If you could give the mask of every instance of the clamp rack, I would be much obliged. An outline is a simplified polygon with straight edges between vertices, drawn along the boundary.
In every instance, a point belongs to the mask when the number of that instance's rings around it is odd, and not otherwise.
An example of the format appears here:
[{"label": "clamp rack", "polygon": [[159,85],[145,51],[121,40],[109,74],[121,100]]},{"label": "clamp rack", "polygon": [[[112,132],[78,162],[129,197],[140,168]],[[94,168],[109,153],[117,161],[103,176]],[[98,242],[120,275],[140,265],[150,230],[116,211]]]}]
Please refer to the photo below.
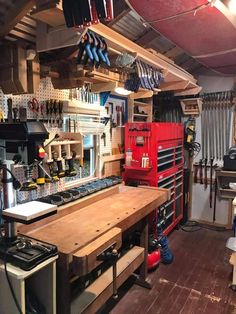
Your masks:
[{"label": "clamp rack", "polygon": [[[183,217],[183,185],[184,141],[184,134],[183,125],[178,123],[127,123],[125,127],[125,151],[132,149],[132,161],[130,166],[124,166],[125,170],[122,177],[127,185],[144,185],[170,189],[171,197],[167,202],[157,209],[157,211],[150,216],[150,224],[156,223],[163,228],[165,234],[168,234],[180,221]],[[150,160],[148,169],[141,167],[141,161],[143,154],[147,154]]]}]

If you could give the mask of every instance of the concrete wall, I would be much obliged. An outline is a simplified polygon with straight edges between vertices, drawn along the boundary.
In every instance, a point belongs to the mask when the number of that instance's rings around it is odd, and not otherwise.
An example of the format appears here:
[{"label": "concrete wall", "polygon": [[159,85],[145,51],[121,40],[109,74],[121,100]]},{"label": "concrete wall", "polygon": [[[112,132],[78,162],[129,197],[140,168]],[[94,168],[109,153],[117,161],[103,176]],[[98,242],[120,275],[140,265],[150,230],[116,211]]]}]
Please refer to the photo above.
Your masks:
[{"label": "concrete wall", "polygon": [[[210,188],[209,187],[205,190],[203,185],[197,184],[194,183],[193,188],[192,210],[191,219],[202,220],[208,222],[213,222],[213,208],[210,208],[209,203]],[[199,85],[203,87],[202,93],[215,92],[222,91],[233,90],[235,85],[235,79],[232,77],[208,76],[199,76],[198,81]],[[221,224],[227,224],[228,220],[228,201],[224,200],[217,200],[216,211],[216,223]],[[201,118],[199,117],[196,122],[197,126],[197,132],[196,141],[201,143]],[[198,162],[201,157],[201,152],[196,158],[193,162]]]}]

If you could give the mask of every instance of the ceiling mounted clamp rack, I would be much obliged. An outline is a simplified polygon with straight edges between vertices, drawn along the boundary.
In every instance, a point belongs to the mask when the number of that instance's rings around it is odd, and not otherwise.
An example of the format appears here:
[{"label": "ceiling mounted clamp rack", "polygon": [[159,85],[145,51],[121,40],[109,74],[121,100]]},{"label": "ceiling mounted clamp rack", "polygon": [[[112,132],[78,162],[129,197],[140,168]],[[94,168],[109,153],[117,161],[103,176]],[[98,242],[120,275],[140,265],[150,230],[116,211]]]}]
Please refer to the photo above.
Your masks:
[{"label": "ceiling mounted clamp rack", "polygon": [[[78,29],[66,28],[65,21],[63,22],[64,15],[63,17],[62,3],[58,4],[52,4],[45,6],[43,10],[36,6],[36,10],[31,14],[36,18],[52,26],[52,28],[48,27],[48,25],[41,23],[39,30],[39,35],[37,38],[37,47],[38,51],[47,51],[58,48],[74,46],[77,46],[79,41],[88,29],[105,39],[106,43],[109,48],[109,52],[118,56],[125,52],[132,55],[135,54],[136,58],[153,68],[153,69],[162,73],[164,78],[160,85],[160,90],[170,91],[174,91],[175,94],[180,96],[185,95],[193,95],[197,94],[201,91],[201,87],[197,83],[193,76],[172,62],[158,54],[155,54],[141,47],[137,44],[128,39],[102,23],[91,25],[87,28]],[[51,13],[46,17],[43,12]]]}]

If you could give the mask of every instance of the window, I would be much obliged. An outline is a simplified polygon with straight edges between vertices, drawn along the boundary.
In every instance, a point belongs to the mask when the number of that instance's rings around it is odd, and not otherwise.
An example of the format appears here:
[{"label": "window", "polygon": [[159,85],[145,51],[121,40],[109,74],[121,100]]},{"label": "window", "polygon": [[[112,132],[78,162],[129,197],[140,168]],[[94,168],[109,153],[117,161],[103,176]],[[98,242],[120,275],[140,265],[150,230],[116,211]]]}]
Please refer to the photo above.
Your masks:
[{"label": "window", "polygon": [[96,153],[96,138],[97,137],[92,134],[88,134],[83,136],[83,152],[84,156],[83,160],[83,164],[81,164],[81,160],[77,158],[74,162],[74,166],[75,170],[77,173],[77,175],[73,177],[66,177],[65,179],[67,184],[73,183],[74,184],[76,180],[77,182],[78,180],[78,184],[81,179],[89,178],[95,176],[97,158]]}]

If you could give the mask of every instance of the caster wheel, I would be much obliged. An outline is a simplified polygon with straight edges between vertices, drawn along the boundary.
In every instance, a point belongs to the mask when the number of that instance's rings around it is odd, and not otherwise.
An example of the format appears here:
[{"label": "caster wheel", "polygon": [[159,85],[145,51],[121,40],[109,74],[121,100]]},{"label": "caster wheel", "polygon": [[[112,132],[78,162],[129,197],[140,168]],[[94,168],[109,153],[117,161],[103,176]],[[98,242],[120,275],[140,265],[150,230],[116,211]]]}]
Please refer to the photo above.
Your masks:
[{"label": "caster wheel", "polygon": [[236,291],[236,284],[231,284],[230,287],[233,291]]}]

